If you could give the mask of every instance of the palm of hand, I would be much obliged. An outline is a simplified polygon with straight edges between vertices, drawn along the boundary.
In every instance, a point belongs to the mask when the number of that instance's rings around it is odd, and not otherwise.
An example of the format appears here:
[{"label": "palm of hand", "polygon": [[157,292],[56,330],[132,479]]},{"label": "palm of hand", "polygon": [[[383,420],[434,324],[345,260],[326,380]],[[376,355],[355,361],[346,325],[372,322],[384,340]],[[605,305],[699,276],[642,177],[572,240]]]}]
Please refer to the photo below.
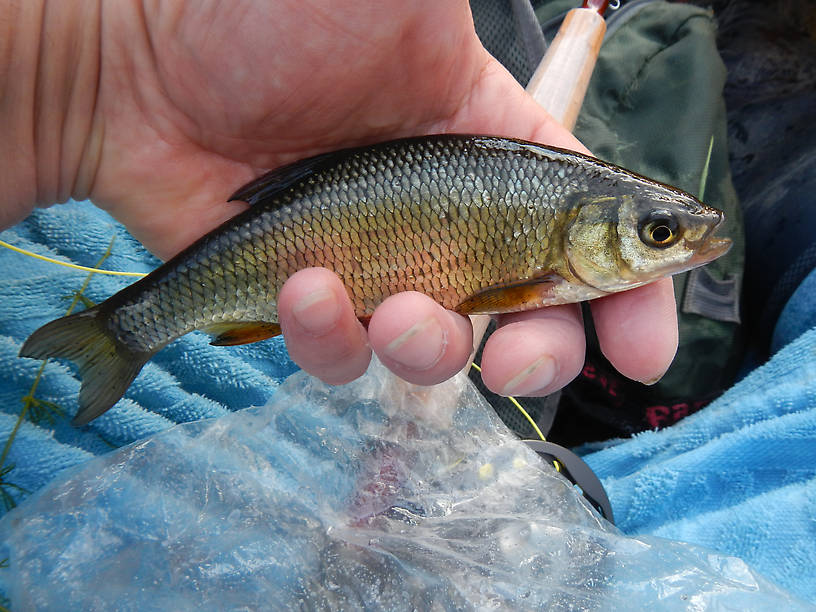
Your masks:
[{"label": "palm of hand", "polygon": [[531,130],[497,109],[523,97],[520,88],[479,45],[465,3],[445,3],[426,8],[425,3],[351,3],[332,8],[244,3],[198,3],[166,2],[144,18],[142,36],[133,36],[135,16],[123,14],[106,29],[113,58],[102,64],[98,115],[105,117],[103,160],[90,196],[124,222],[138,238],[163,257],[173,253],[236,212],[242,205],[225,203],[226,196],[261,170],[326,150],[405,135],[443,131],[483,131],[531,138]]}]

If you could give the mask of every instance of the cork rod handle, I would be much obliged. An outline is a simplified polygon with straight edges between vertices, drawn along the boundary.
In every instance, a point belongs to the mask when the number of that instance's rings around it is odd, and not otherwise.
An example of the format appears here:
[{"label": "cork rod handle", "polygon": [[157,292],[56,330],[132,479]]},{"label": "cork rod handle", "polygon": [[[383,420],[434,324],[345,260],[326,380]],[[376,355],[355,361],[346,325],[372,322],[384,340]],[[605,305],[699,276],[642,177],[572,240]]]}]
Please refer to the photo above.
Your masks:
[{"label": "cork rod handle", "polygon": [[571,132],[574,128],[600,48],[606,28],[605,21],[594,9],[580,8],[569,11],[553,42],[532,77],[527,87],[528,93],[559,122]]}]

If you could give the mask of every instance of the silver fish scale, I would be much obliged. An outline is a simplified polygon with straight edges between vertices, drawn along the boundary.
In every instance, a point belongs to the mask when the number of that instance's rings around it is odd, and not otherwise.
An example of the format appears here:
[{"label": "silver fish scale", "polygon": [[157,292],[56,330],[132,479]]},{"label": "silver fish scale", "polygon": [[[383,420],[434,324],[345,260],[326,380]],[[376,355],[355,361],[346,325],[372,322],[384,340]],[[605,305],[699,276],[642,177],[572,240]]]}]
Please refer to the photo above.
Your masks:
[{"label": "silver fish scale", "polygon": [[467,297],[488,286],[520,280],[547,269],[560,254],[560,242],[552,239],[565,194],[586,190],[585,173],[575,171],[575,157],[536,146],[484,138],[441,138],[398,142],[348,153],[275,196],[275,203],[258,205],[232,220],[123,293],[111,306],[110,328],[132,350],[153,351],[191,330],[234,321],[277,321],[276,302],[282,283],[297,270],[311,266],[323,266],[336,271],[347,287],[358,316],[367,316],[387,295],[411,289],[426,293],[448,308],[454,308]]}]

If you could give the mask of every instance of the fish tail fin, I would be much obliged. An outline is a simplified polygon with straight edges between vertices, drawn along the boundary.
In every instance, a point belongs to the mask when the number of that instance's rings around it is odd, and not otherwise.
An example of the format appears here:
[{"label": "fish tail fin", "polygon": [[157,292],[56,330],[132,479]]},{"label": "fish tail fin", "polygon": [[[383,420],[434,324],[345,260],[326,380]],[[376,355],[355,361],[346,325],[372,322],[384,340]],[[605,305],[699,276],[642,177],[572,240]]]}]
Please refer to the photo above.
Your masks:
[{"label": "fish tail fin", "polygon": [[20,356],[41,359],[56,357],[67,359],[77,363],[82,381],[79,397],[79,409],[71,424],[77,426],[84,425],[106,411],[118,401],[152,354],[134,351],[118,340],[106,324],[101,309],[97,306],[85,311],[55,320],[39,328],[26,340],[21,349]]}]

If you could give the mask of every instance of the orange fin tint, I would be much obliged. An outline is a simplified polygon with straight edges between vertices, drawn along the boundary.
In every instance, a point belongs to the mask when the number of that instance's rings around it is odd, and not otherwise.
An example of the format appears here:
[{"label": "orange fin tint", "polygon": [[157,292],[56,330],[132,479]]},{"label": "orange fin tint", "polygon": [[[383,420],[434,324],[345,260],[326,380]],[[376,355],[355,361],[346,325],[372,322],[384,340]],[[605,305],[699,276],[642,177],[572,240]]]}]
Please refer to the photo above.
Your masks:
[{"label": "orange fin tint", "polygon": [[547,274],[535,278],[515,283],[491,286],[472,295],[467,298],[454,309],[461,314],[493,314],[523,310],[538,307],[543,299],[550,296],[555,286],[562,282],[563,278],[556,274]]},{"label": "orange fin tint", "polygon": [[273,323],[260,321],[254,321],[250,322],[235,322],[214,324],[204,329],[205,332],[215,336],[210,344],[216,346],[231,346],[251,343],[267,339],[281,334],[281,328],[277,323]]}]

